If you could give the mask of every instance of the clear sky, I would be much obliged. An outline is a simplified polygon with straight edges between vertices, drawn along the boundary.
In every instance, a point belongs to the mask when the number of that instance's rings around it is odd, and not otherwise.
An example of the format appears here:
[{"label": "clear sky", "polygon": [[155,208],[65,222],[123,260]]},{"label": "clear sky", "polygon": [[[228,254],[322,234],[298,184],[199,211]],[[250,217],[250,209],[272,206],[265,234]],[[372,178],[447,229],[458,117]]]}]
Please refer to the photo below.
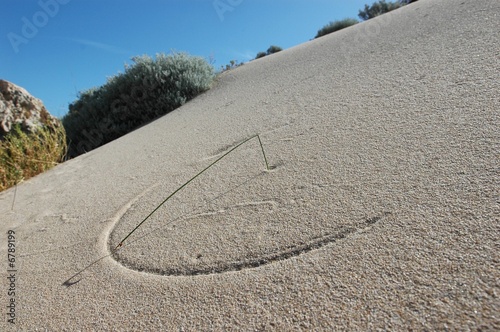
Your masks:
[{"label": "clear sky", "polygon": [[358,11],[373,0],[113,0],[0,0],[0,79],[5,79],[25,88],[33,95],[42,100],[51,114],[61,117],[68,111],[68,104],[77,99],[77,92],[104,84],[108,77],[124,71],[124,66],[133,56],[147,54],[151,56],[161,52],[184,51],[190,54],[215,59],[214,66],[218,69],[233,59],[243,63],[253,59],[259,51],[266,51],[270,45],[276,45],[286,49],[313,39],[317,31],[330,21],[349,17],[357,18]]}]

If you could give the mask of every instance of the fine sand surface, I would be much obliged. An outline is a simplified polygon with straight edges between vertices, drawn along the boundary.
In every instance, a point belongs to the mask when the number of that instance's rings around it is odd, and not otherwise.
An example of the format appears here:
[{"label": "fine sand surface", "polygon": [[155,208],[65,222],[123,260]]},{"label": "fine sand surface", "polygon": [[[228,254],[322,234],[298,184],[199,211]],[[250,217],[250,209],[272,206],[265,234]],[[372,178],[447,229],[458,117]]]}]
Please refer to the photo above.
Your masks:
[{"label": "fine sand surface", "polygon": [[[500,44],[499,35],[500,5],[497,0],[421,0],[399,10],[250,63],[222,75],[211,90],[164,117],[105,146],[67,162],[18,186],[13,209],[14,187],[0,194],[1,286],[2,330],[99,331],[318,330],[500,330],[499,166],[500,162]],[[113,257],[109,251],[165,197],[237,143],[259,132],[272,170],[266,171],[257,138],[248,141],[182,190],[154,214]],[[15,327],[8,323],[7,230],[16,231]]]}]

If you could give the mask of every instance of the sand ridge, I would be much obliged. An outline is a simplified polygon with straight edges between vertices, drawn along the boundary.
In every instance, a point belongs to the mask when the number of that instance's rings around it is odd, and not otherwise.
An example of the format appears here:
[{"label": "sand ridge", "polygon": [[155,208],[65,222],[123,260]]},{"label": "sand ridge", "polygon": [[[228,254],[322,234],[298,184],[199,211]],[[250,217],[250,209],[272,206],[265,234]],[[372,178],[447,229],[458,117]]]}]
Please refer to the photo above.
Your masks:
[{"label": "sand ridge", "polygon": [[[375,330],[499,329],[500,285],[498,244],[500,205],[498,198],[499,112],[498,1],[421,0],[394,12],[247,64],[224,74],[212,89],[164,117],[98,149],[71,160],[18,186],[13,210],[14,187],[0,194],[0,238],[3,257],[7,257],[7,231],[15,230],[18,257],[16,295],[18,321],[14,328],[3,319],[0,326],[20,331],[125,330]],[[227,149],[259,132],[270,163],[277,167],[268,173],[264,169],[257,141],[243,145],[163,206],[114,257],[109,256],[111,247],[154,206]],[[6,269],[2,267],[2,280],[7,280]]]}]

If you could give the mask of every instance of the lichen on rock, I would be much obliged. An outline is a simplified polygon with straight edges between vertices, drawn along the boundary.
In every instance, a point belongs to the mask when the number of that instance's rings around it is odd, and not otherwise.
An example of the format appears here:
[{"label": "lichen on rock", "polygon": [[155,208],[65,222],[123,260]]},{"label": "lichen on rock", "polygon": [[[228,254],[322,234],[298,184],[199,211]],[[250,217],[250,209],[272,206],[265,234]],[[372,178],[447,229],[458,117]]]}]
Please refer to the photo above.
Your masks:
[{"label": "lichen on rock", "polygon": [[48,112],[41,100],[34,97],[25,89],[5,80],[0,80],[0,139],[10,132],[14,124],[19,124],[23,131],[33,133],[37,128],[44,127],[58,127],[61,125],[59,120]]}]

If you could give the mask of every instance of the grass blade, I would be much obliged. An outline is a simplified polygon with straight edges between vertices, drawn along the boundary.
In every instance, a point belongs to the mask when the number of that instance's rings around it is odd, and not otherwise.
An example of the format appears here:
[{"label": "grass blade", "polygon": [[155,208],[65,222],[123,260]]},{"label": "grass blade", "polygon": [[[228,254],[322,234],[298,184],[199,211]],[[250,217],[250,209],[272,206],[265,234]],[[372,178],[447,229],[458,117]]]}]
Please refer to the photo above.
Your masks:
[{"label": "grass blade", "polygon": [[166,198],[152,211],[131,231],[127,234],[113,250],[113,252],[117,251],[130,236],[148,219],[164,204],[171,198],[190,183],[214,165],[233,151],[245,143],[254,138],[258,138],[259,142],[263,155],[267,170],[271,170],[270,169],[259,134],[250,137],[241,142],[235,146],[225,153],[220,157],[209,165],[186,182],[177,189]]}]

